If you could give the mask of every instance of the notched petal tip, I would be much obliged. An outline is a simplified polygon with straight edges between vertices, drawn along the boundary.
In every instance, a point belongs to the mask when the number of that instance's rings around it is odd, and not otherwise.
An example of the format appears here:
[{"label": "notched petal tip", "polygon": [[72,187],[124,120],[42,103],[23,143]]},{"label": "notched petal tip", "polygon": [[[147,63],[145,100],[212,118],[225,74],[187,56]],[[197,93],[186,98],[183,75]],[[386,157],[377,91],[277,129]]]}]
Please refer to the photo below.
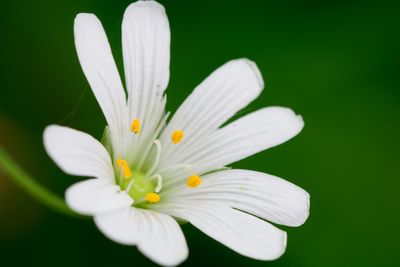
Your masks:
[{"label": "notched petal tip", "polygon": [[310,197],[309,193],[304,190],[303,189],[304,195],[304,199],[303,203],[301,203],[300,207],[298,210],[298,222],[295,224],[289,226],[295,227],[298,227],[304,224],[307,220],[310,214]]},{"label": "notched petal tip", "polygon": [[249,66],[254,74],[256,79],[258,83],[260,88],[263,89],[265,85],[264,82],[262,75],[260,70],[255,62],[249,59],[245,58],[244,58],[240,60],[242,60],[242,61]]},{"label": "notched petal tip", "polygon": [[273,261],[278,259],[283,256],[286,250],[287,244],[287,233],[279,228],[279,236],[275,241],[273,245],[268,248],[268,251],[262,252],[260,253],[262,254],[254,255],[243,255],[245,256],[259,260],[264,261]]},{"label": "notched petal tip", "polygon": [[137,15],[135,14],[140,15],[138,14],[144,15],[148,13],[157,12],[163,14],[161,15],[165,15],[165,10],[164,6],[159,3],[155,1],[149,0],[150,1],[145,1],[139,0],[141,1],[134,2],[129,5],[126,9],[124,14],[124,18],[126,16]]},{"label": "notched petal tip", "polygon": [[284,223],[284,225],[292,227],[298,227],[304,224],[307,220],[310,214],[310,197],[309,193],[300,187],[296,185],[292,184],[292,185],[295,190],[293,193],[295,196],[292,201],[293,205],[292,206],[292,219],[290,223]]},{"label": "notched petal tip", "polygon": [[51,134],[52,129],[53,129],[59,125],[49,125],[47,126],[46,127],[43,132],[43,138],[44,140],[48,138],[49,134]]},{"label": "notched petal tip", "polygon": [[100,22],[96,15],[95,15],[91,13],[79,13],[75,16],[74,23],[74,27],[76,31],[76,27],[83,23],[87,23],[91,22],[100,23]]},{"label": "notched petal tip", "polygon": [[299,125],[300,131],[303,127],[304,129],[304,120],[302,116],[303,115],[297,114],[296,116],[299,123]]},{"label": "notched petal tip", "polygon": [[228,62],[227,65],[228,63],[232,64],[236,64],[239,65],[243,72],[244,69],[248,69],[248,71],[254,75],[254,78],[260,90],[262,90],[264,87],[264,81],[260,70],[255,62],[247,58],[241,58],[237,59],[234,59]]},{"label": "notched petal tip", "polygon": [[285,253],[287,245],[287,233],[285,231],[281,231],[282,233],[282,237],[281,243],[278,247],[276,251],[276,254],[271,256],[264,260],[266,260],[271,261],[279,259]]},{"label": "notched petal tip", "polygon": [[86,19],[97,18],[96,15],[92,14],[94,13],[89,13],[81,12],[83,13],[78,13],[75,17],[75,21],[77,20]]},{"label": "notched petal tip", "polygon": [[51,154],[51,149],[54,144],[54,138],[55,140],[58,136],[58,131],[62,130],[64,127],[57,125],[50,125],[46,127],[43,132],[43,143],[46,151],[50,156]]},{"label": "notched petal tip", "polygon": [[95,29],[103,29],[101,22],[97,17],[97,16],[91,13],[79,13],[75,16],[74,23],[74,32],[75,44],[76,46],[83,45],[87,42],[85,42],[81,41],[86,39],[87,31],[91,32]]},{"label": "notched petal tip", "polygon": [[294,132],[293,136],[297,135],[303,128],[304,126],[304,121],[302,116],[298,114],[294,113],[296,112],[290,108],[286,107],[275,106],[271,106],[269,107],[263,108],[264,112],[269,112],[275,116],[276,118],[280,118],[281,121],[286,121],[287,125]]}]

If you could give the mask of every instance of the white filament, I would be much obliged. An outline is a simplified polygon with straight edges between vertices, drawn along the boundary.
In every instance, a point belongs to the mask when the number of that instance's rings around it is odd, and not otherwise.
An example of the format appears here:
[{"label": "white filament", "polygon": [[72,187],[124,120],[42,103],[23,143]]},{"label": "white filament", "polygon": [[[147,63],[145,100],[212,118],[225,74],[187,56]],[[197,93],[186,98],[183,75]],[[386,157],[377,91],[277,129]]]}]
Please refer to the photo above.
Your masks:
[{"label": "white filament", "polygon": [[157,138],[155,141],[154,139],[154,143],[156,147],[157,153],[156,151],[156,156],[152,167],[147,173],[146,177],[150,176],[155,170],[157,167],[158,166],[161,154],[161,148],[162,150],[161,143]]},{"label": "white filament", "polygon": [[155,192],[158,193],[159,193],[162,188],[162,179],[163,179],[161,175],[159,174],[157,174],[153,176],[148,179],[151,180],[157,178],[157,185],[155,189]]}]

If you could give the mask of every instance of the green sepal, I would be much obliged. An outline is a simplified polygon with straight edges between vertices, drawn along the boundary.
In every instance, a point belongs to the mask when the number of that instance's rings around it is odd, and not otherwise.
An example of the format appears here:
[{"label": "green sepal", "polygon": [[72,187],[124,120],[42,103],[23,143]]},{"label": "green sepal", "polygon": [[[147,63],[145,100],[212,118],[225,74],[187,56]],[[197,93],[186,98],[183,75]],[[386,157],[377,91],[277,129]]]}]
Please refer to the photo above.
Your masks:
[{"label": "green sepal", "polygon": [[112,146],[109,127],[108,125],[106,126],[105,126],[101,140],[101,142],[106,149],[110,155],[111,159],[112,157]]},{"label": "green sepal", "polygon": [[178,218],[175,218],[179,225],[183,225],[188,223],[188,221]]}]

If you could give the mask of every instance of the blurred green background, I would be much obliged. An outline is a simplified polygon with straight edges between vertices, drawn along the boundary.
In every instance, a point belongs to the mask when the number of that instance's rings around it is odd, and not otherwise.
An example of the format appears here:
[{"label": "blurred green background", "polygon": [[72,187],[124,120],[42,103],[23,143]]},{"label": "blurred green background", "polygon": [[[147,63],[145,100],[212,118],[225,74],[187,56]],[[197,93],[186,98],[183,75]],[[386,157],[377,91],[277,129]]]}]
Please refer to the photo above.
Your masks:
[{"label": "blurred green background", "polygon": [[[260,262],[240,256],[214,241],[189,225],[183,226],[190,249],[190,256],[183,266],[400,266],[399,250],[400,226],[399,188],[400,84],[400,1],[261,1],[180,1],[164,0],[172,30],[171,77],[168,91],[168,109],[174,111],[196,85],[217,67],[232,58],[247,57],[257,62],[267,85],[261,97],[241,113],[247,113],[267,105],[289,106],[305,118],[305,128],[301,134],[289,142],[237,163],[233,167],[259,170],[282,177],[306,189],[311,195],[311,216],[301,228],[284,228],[288,233],[288,246],[286,254],[275,262]],[[0,143],[37,180],[61,196],[67,186],[80,179],[65,174],[47,157],[42,144],[42,132],[47,125],[56,123],[82,130],[100,138],[105,121],[80,68],[73,42],[73,19],[78,12],[94,12],[101,20],[108,34],[118,66],[122,70],[121,40],[120,26],[124,10],[131,1],[26,1],[9,1],[0,2],[2,29],[0,47],[1,62],[0,81]],[[116,244],[105,238],[95,227],[92,221],[68,218],[49,210],[28,196],[0,173],[0,266],[154,266],[134,248]]]}]

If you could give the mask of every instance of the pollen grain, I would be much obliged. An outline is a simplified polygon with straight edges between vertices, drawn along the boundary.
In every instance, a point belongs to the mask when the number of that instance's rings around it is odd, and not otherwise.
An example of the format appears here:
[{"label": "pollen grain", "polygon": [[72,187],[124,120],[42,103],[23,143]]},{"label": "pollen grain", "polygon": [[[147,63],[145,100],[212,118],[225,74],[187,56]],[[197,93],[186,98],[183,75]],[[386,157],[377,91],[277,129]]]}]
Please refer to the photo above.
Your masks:
[{"label": "pollen grain", "polygon": [[183,130],[175,130],[172,134],[171,139],[174,144],[177,144],[181,142],[184,136],[184,134]]},{"label": "pollen grain", "polygon": [[127,179],[131,178],[132,174],[132,172],[126,160],[121,159],[117,159],[116,162],[116,166],[117,164],[118,169],[122,169],[122,172],[125,179]]},{"label": "pollen grain", "polygon": [[137,118],[132,121],[130,130],[132,133],[139,134],[141,129],[140,120]]},{"label": "pollen grain", "polygon": [[156,203],[160,201],[160,196],[156,193],[147,193],[145,197],[146,200],[150,203]]},{"label": "pollen grain", "polygon": [[195,188],[199,186],[202,182],[202,178],[201,180],[200,176],[196,175],[193,175],[189,177],[186,182],[187,186],[191,188]]}]

